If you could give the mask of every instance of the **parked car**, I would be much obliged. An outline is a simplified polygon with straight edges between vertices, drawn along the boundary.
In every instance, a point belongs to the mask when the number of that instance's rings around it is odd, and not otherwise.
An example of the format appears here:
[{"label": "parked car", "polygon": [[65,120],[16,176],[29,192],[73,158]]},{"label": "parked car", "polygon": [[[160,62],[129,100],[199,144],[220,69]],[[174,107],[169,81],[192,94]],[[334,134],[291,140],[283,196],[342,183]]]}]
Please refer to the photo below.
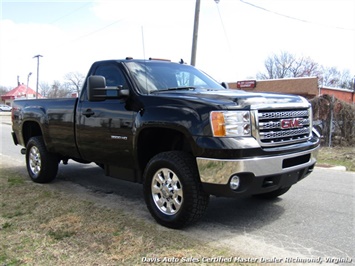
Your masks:
[{"label": "parked car", "polygon": [[10,112],[12,109],[12,107],[4,104],[0,104],[0,112],[7,112],[5,111]]}]

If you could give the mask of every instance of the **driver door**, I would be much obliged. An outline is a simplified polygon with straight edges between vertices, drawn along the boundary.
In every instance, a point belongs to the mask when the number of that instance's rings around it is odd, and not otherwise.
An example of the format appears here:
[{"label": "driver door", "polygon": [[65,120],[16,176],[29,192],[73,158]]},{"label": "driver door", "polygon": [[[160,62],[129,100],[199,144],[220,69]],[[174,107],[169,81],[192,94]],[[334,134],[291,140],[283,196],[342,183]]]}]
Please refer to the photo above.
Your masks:
[{"label": "driver door", "polygon": [[[133,169],[133,150],[132,131],[135,112],[127,108],[126,99],[108,99],[104,101],[90,102],[87,100],[86,93],[84,93],[78,104],[77,127],[77,140],[78,148],[83,159],[102,164],[108,164],[129,169]],[[92,75],[100,75],[106,77],[106,86],[122,86],[127,89],[128,84],[118,64],[110,63],[99,65]]]}]

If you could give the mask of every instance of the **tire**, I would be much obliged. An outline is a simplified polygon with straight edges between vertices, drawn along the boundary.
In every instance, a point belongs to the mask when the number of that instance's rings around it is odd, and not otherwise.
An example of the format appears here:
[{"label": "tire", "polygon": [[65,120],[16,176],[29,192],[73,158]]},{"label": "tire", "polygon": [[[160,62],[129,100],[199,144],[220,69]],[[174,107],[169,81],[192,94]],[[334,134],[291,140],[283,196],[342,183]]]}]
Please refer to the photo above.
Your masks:
[{"label": "tire", "polygon": [[274,199],[286,193],[291,187],[290,185],[289,187],[281,188],[274,191],[262,194],[254,195],[255,197],[263,199]]},{"label": "tire", "polygon": [[42,137],[32,137],[28,142],[26,146],[26,164],[28,173],[33,182],[40,183],[48,183],[54,180],[57,174],[59,161],[57,157],[53,154],[47,151],[47,150]]},{"label": "tire", "polygon": [[175,151],[161,153],[152,158],[149,162],[144,173],[144,196],[147,207],[155,220],[160,224],[166,227],[177,229],[184,227],[195,222],[204,214],[209,202],[209,195],[204,192],[199,177],[196,163],[193,157],[187,153]]}]

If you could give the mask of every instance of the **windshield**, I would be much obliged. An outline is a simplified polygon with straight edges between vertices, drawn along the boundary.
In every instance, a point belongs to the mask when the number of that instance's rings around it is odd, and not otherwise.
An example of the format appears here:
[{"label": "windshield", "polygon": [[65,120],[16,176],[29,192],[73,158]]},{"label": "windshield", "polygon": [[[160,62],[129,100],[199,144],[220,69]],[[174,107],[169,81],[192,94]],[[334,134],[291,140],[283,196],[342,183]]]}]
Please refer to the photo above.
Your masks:
[{"label": "windshield", "polygon": [[141,93],[146,94],[169,90],[176,90],[213,89],[219,90],[224,89],[222,86],[204,73],[189,65],[167,62],[145,61],[147,62],[126,62],[126,65],[130,71]]}]

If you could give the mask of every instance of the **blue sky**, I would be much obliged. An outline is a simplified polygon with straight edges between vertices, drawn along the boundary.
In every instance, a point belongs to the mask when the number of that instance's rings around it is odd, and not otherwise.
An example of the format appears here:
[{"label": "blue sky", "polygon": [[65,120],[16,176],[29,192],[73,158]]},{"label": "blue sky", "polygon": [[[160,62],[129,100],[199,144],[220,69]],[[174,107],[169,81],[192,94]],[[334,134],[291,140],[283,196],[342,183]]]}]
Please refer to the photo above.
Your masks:
[{"label": "blue sky", "polygon": [[[85,75],[91,64],[97,60],[130,57],[139,58],[159,57],[178,61],[182,58],[190,63],[195,0],[135,0],[59,1],[20,1],[0,0],[0,85],[12,87],[16,85],[17,75],[24,84],[29,72],[33,73],[29,81],[30,87],[35,88],[36,61],[33,56],[39,54],[43,55],[40,60],[40,82],[62,81],[65,73],[77,71]],[[219,81],[234,81],[255,77],[256,73],[264,70],[264,60],[273,53],[287,51],[298,56],[308,56],[320,64],[327,66],[336,66],[339,70],[348,69],[355,76],[355,0],[221,0],[218,4],[211,0],[201,0],[200,23],[196,66],[206,72]]]}]

